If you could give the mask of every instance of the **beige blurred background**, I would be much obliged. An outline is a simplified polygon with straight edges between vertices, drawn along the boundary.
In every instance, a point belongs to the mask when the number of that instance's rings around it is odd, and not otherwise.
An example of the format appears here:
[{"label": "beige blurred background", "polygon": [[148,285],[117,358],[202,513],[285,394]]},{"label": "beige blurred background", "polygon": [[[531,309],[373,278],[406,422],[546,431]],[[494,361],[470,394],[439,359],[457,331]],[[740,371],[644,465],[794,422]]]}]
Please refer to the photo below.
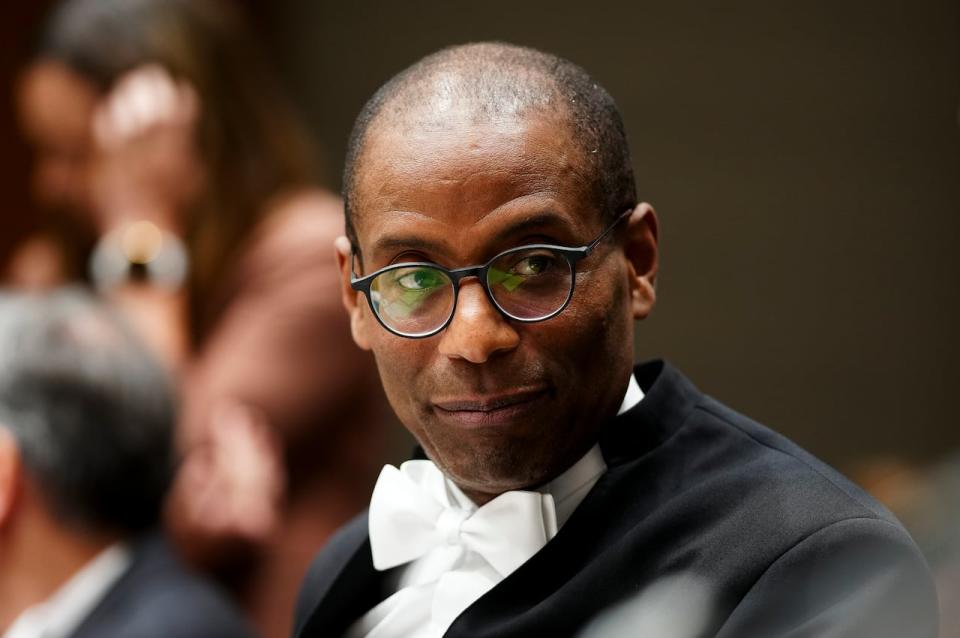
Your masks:
[{"label": "beige blurred background", "polygon": [[[618,99],[630,136],[642,197],[657,206],[662,226],[662,270],[656,314],[639,328],[639,358],[664,356],[680,366],[703,390],[793,438],[833,464],[849,470],[868,458],[891,455],[912,463],[931,462],[960,447],[960,426],[952,392],[960,383],[960,127],[960,5],[954,0],[819,2],[662,2],[486,1],[332,2],[311,0],[240,3],[254,15],[289,88],[325,151],[330,185],[336,187],[348,130],[363,101],[387,78],[421,56],[447,44],[492,38],[534,46],[566,56],[587,68]],[[0,72],[7,92],[0,109],[0,258],[35,223],[27,198],[27,154],[14,129],[8,88],[47,2],[11,3],[0,23]]]}]

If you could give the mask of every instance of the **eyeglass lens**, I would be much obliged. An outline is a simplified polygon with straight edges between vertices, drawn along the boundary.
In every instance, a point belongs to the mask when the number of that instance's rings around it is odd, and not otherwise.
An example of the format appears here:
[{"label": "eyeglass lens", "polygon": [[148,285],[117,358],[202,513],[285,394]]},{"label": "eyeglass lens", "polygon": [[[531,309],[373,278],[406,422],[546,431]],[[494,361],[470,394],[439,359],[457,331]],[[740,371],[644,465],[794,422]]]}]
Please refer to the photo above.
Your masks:
[{"label": "eyeglass lens", "polygon": [[371,284],[371,298],[375,311],[383,322],[392,329],[402,334],[413,335],[428,333],[443,324],[451,314],[454,306],[454,287],[452,281],[444,271],[424,266],[411,266],[386,271],[374,279]]},{"label": "eyeglass lens", "polygon": [[[508,252],[492,262],[487,270],[487,287],[493,299],[503,312],[514,318],[527,321],[545,318],[562,308],[570,296],[572,285],[572,271],[569,261],[561,254],[549,249],[533,248]],[[454,306],[454,285],[447,273],[442,270],[425,266],[411,266],[388,270],[371,281],[371,297],[375,311],[385,324],[399,333],[412,336],[429,333],[445,324],[452,314]]]},{"label": "eyeglass lens", "polygon": [[505,313],[517,319],[532,320],[546,317],[557,311],[565,304],[570,293],[572,279],[570,265],[565,257],[549,249],[530,249],[506,254],[491,264],[487,276],[488,286],[495,301]]}]

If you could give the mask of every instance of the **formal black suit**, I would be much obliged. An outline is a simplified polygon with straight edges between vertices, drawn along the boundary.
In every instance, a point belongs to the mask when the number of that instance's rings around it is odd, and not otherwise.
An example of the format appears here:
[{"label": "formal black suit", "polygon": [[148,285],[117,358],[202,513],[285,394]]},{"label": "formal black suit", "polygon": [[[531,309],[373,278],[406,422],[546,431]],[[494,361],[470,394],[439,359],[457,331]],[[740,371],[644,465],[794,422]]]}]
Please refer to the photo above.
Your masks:
[{"label": "formal black suit", "polygon": [[[634,596],[664,576],[690,574],[709,585],[712,605],[706,634],[730,638],[744,636],[843,636],[936,637],[938,613],[935,591],[926,564],[908,534],[888,511],[848,480],[788,440],[705,396],[671,366],[657,361],[634,369],[645,396],[637,406],[603,426],[600,444],[608,469],[557,535],[536,555],[469,607],[451,625],[445,636],[517,637],[574,635],[603,609]],[[365,514],[341,529],[315,561],[304,583],[297,612],[297,636],[337,636],[385,597],[384,578],[372,566]]]},{"label": "formal black suit", "polygon": [[209,584],[187,570],[178,560],[165,540],[158,535],[151,535],[133,544],[133,559],[129,568],[108,591],[104,597],[75,631],[70,638],[247,638],[254,634],[241,617],[218,591]]}]

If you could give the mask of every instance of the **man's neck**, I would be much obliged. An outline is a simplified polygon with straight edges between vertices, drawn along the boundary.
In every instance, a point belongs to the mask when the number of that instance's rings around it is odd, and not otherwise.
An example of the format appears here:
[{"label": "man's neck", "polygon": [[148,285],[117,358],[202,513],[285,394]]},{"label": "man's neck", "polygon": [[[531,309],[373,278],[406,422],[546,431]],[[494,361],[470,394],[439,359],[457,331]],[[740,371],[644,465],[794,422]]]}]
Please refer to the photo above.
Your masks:
[{"label": "man's neck", "polygon": [[117,540],[114,536],[106,534],[86,533],[65,529],[44,515],[25,516],[14,525],[0,532],[0,628],[7,628],[25,609],[44,602],[74,574]]},{"label": "man's neck", "polygon": [[493,493],[476,491],[477,490],[466,489],[458,485],[461,491],[475,504],[479,507],[484,505],[498,496],[504,492]]}]

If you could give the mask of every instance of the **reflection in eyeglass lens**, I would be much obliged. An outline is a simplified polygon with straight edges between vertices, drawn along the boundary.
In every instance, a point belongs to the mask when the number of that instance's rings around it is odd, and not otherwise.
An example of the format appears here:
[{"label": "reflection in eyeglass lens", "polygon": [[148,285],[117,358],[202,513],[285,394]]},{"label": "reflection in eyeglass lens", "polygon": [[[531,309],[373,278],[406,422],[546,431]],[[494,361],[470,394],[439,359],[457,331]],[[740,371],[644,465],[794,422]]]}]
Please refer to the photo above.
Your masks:
[{"label": "reflection in eyeglass lens", "polygon": [[503,310],[514,317],[526,319],[535,319],[551,314],[560,308],[566,301],[570,291],[571,271],[566,259],[548,249],[533,249],[508,254],[493,264],[488,271],[488,283],[494,299]]},{"label": "reflection in eyeglass lens", "polygon": [[372,282],[371,290],[373,294],[377,312],[384,320],[401,329],[417,331],[422,330],[439,316],[439,323],[443,322],[450,310],[452,299],[452,283],[446,274],[439,270],[427,267],[418,267],[400,268],[383,273]]}]

